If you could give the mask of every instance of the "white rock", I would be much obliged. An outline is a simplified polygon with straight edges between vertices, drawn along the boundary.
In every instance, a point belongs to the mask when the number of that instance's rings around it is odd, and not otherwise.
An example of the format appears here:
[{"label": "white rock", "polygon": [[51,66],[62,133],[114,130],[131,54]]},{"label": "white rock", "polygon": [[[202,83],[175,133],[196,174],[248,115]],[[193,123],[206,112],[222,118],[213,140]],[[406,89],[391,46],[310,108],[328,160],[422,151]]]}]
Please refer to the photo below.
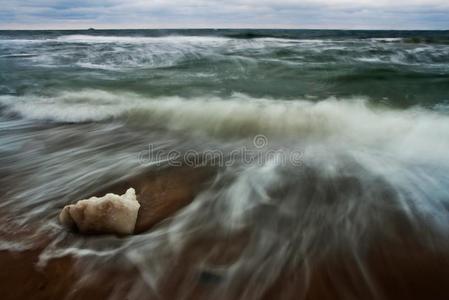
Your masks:
[{"label": "white rock", "polygon": [[122,196],[111,193],[109,193],[102,197],[92,197],[88,199],[82,200],[73,205],[68,205],[64,207],[59,216],[60,221],[64,226],[72,227],[76,226],[80,232],[101,233],[132,234],[135,226],[140,205],[137,200],[134,188],[129,188]]}]

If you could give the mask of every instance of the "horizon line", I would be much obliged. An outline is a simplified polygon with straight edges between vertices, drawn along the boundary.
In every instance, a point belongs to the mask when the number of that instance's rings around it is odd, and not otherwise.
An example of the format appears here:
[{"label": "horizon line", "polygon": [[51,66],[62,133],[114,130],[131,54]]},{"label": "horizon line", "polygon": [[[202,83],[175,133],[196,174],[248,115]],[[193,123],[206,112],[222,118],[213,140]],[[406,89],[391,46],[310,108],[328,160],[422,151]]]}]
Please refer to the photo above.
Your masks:
[{"label": "horizon line", "polygon": [[35,28],[31,29],[21,28],[1,28],[0,26],[0,31],[83,31],[94,31],[117,30],[324,30],[336,30],[359,31],[449,31],[449,27],[448,29],[393,29],[365,28],[303,28],[281,27],[213,27],[160,27],[144,28],[140,27],[124,28],[98,28],[92,27],[84,28]]}]

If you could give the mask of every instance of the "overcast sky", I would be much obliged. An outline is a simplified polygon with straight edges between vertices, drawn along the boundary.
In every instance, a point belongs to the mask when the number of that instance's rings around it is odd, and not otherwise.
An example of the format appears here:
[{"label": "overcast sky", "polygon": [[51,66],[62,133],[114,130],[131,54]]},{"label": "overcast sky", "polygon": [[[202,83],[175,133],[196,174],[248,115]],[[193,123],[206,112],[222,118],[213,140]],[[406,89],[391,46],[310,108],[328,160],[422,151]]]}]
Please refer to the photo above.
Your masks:
[{"label": "overcast sky", "polygon": [[165,0],[0,0],[0,29],[49,29],[86,28],[92,27],[99,28],[263,28],[331,28],[354,29],[449,29],[449,0],[185,0],[181,1]]}]

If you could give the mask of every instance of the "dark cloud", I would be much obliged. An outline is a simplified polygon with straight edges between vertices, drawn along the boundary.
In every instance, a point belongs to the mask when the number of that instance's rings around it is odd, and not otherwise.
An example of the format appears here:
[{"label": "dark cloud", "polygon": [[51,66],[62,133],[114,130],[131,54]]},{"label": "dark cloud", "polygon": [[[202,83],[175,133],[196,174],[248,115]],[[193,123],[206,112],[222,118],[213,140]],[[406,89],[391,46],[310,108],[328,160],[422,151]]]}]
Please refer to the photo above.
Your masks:
[{"label": "dark cloud", "polygon": [[0,28],[83,28],[87,27],[110,28],[137,28],[172,27],[182,28],[195,27],[210,27],[309,28],[369,28],[392,29],[449,29],[449,0],[399,0],[395,1],[379,0],[307,0],[303,1],[283,0],[230,0],[226,1],[212,0],[191,0],[179,1],[157,0],[133,0],[121,1],[115,0],[93,1],[81,0],[77,1],[55,0],[3,0],[0,10]]}]

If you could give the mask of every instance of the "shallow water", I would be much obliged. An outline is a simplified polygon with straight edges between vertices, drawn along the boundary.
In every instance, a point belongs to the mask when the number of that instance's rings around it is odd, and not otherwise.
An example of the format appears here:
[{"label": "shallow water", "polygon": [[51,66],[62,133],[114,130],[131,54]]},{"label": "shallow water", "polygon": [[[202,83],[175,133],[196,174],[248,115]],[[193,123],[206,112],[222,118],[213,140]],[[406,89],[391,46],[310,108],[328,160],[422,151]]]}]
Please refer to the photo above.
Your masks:
[{"label": "shallow water", "polygon": [[[260,31],[152,31],[0,32],[0,135],[1,249],[22,250],[33,248],[45,236],[50,240],[40,255],[40,265],[61,256],[89,257],[89,268],[83,270],[86,274],[104,264],[135,265],[147,285],[130,290],[128,298],[160,294],[168,275],[177,286],[169,298],[190,298],[197,284],[208,286],[205,299],[261,299],[287,274],[298,274],[277,298],[312,297],[307,291],[313,286],[313,274],[324,262],[343,256],[339,261],[357,278],[361,291],[345,286],[337,271],[329,275],[338,289],[328,293],[328,297],[364,295],[365,299],[386,297],[380,279],[374,275],[369,256],[376,247],[387,253],[397,251],[407,257],[407,242],[437,252],[447,250],[449,213],[449,115],[449,49],[447,32]],[[158,199],[174,199],[190,185],[198,185],[191,202],[161,223],[131,237],[86,237],[67,231],[59,225],[56,216],[64,205],[128,182],[152,185],[160,170],[170,170],[159,181],[162,191]],[[203,168],[213,169],[213,175],[194,183],[176,175],[181,165],[194,175]],[[396,267],[383,262],[383,273],[389,273]]]}]

